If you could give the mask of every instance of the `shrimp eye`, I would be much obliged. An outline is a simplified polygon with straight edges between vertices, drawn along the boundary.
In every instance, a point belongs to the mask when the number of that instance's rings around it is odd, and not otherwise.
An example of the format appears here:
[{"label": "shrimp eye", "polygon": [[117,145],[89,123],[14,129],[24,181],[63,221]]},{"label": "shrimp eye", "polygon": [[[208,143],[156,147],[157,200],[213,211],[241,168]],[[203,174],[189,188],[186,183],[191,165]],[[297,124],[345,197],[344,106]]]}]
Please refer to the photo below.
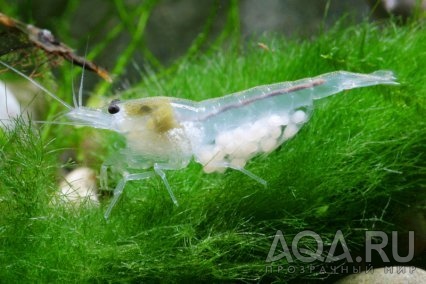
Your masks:
[{"label": "shrimp eye", "polygon": [[120,111],[120,107],[116,104],[120,101],[118,100],[113,100],[108,107],[108,112],[111,114],[115,114],[119,112]]}]

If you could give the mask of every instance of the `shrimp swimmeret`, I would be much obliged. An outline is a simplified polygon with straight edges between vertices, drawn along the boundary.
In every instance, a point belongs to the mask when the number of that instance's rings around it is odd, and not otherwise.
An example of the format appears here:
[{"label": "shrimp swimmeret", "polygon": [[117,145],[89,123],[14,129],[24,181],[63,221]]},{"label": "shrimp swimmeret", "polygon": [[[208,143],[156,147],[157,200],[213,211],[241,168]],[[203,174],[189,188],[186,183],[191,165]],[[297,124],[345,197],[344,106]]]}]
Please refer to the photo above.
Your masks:
[{"label": "shrimp swimmeret", "polygon": [[[324,98],[345,90],[361,87],[383,84],[397,84],[391,71],[379,71],[369,74],[362,74],[340,71],[295,81],[260,86],[225,96],[198,102],[172,97],[151,97],[124,101],[114,100],[104,109],[92,109],[82,106],[81,84],[78,97],[74,97],[74,107],[69,105],[31,79],[11,67],[0,61],[5,66],[24,76],[68,109],[67,117],[72,120],[72,125],[81,125],[118,132],[126,138],[127,146],[102,164],[100,175],[101,188],[107,189],[107,167],[123,172],[123,176],[114,190],[114,196],[105,214],[105,218],[109,217],[112,209],[119,199],[127,181],[147,179],[156,175],[160,176],[174,203],[178,203],[166,178],[164,170],[178,170],[186,167],[192,159],[201,164],[206,173],[223,172],[228,168],[240,171],[264,185],[267,182],[244,168],[247,162],[255,156],[264,153],[269,153],[294,136],[309,119],[314,100]],[[126,169],[145,170],[141,173],[129,173]]]}]

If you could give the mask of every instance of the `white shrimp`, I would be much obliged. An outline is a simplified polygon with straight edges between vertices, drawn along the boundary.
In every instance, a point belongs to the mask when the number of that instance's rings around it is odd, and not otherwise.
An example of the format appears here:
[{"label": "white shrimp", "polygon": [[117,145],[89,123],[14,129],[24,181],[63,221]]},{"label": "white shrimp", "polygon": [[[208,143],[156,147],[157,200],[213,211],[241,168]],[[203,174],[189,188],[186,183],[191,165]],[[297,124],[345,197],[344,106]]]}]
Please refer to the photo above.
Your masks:
[{"label": "white shrimp", "polygon": [[[100,183],[102,188],[107,189],[107,170],[109,166],[124,173],[114,190],[114,196],[104,216],[108,218],[114,206],[119,199],[128,181],[145,179],[157,175],[161,178],[173,201],[177,206],[177,201],[166,178],[164,170],[178,170],[186,167],[192,159],[201,164],[206,173],[223,172],[228,168],[240,171],[264,185],[267,182],[244,168],[247,162],[256,155],[273,151],[288,139],[292,138],[309,119],[314,100],[321,99],[345,90],[361,87],[383,84],[397,84],[391,71],[379,71],[369,74],[362,74],[340,71],[291,82],[286,82],[255,87],[247,90],[221,97],[198,102],[170,97],[154,97],[122,101],[114,100],[104,109],[92,109],[82,106],[82,82],[77,99],[74,95],[74,108],[69,105],[20,72],[0,61],[0,63],[30,80],[70,110],[66,116],[72,120],[72,125],[81,125],[118,132],[126,138],[127,145],[102,165],[100,173]],[[128,173],[128,169],[145,171],[139,173]]]}]

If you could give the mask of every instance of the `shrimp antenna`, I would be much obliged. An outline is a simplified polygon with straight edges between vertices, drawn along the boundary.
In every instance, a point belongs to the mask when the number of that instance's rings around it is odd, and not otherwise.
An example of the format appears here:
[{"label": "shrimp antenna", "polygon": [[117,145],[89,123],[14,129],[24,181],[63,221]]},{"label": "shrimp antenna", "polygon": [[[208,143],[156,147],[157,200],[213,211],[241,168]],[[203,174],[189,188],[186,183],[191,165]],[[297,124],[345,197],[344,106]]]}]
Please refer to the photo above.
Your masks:
[{"label": "shrimp antenna", "polygon": [[0,60],[0,64],[13,71],[18,74],[24,78],[28,80],[36,86],[43,91],[52,98],[54,99],[60,103],[68,109],[72,110],[73,108],[64,101],[48,90],[40,84],[28,76],[23,73],[19,71],[13,67]]},{"label": "shrimp antenna", "polygon": [[[71,81],[72,96],[73,100],[73,104],[75,108],[78,108],[78,103],[76,99],[75,89],[74,82],[74,75],[72,75]],[[74,60],[72,60],[71,63],[71,71],[72,71],[74,67]],[[71,73],[72,74],[74,72],[72,72]]]},{"label": "shrimp antenna", "polygon": [[82,69],[82,73],[80,83],[78,95],[78,107],[81,107],[82,105],[82,97],[83,87],[84,77],[85,69],[87,54],[88,46],[88,42],[86,45],[85,55],[84,57],[85,59],[83,63]]},{"label": "shrimp antenna", "polygon": [[78,94],[78,107],[82,106],[82,98],[83,86],[84,78],[85,68],[85,64],[84,62],[82,69],[82,74],[81,78],[80,83]]}]

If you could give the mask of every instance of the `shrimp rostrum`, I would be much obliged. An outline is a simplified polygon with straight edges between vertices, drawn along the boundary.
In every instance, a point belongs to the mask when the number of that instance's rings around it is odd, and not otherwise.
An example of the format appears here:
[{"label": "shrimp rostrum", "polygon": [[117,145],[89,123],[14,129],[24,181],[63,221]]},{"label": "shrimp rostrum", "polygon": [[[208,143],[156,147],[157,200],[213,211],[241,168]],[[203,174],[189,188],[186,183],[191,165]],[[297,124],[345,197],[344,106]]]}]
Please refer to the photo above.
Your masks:
[{"label": "shrimp rostrum", "polygon": [[[141,180],[158,175],[162,180],[173,202],[178,203],[167,180],[165,171],[185,168],[193,160],[201,164],[205,173],[222,172],[229,168],[239,171],[266,186],[266,181],[245,169],[246,162],[257,155],[272,152],[284,142],[292,138],[309,119],[314,101],[350,89],[382,84],[397,84],[391,71],[379,71],[369,74],[363,74],[340,71],[295,81],[259,86],[243,91],[221,97],[198,102],[172,97],[151,97],[124,101],[114,100],[104,109],[92,109],[82,106],[81,84],[78,97],[74,99],[74,108],[62,101],[51,93],[47,93],[61,102],[68,110],[66,115],[74,124],[115,131],[124,136],[126,140],[126,147],[117,152],[115,156],[105,161],[100,170],[100,182],[102,189],[107,187],[107,168],[111,167],[120,170],[123,176],[115,188],[113,197],[104,217],[109,218],[111,211],[119,199],[128,181]],[[45,91],[45,89],[30,79]]]}]

